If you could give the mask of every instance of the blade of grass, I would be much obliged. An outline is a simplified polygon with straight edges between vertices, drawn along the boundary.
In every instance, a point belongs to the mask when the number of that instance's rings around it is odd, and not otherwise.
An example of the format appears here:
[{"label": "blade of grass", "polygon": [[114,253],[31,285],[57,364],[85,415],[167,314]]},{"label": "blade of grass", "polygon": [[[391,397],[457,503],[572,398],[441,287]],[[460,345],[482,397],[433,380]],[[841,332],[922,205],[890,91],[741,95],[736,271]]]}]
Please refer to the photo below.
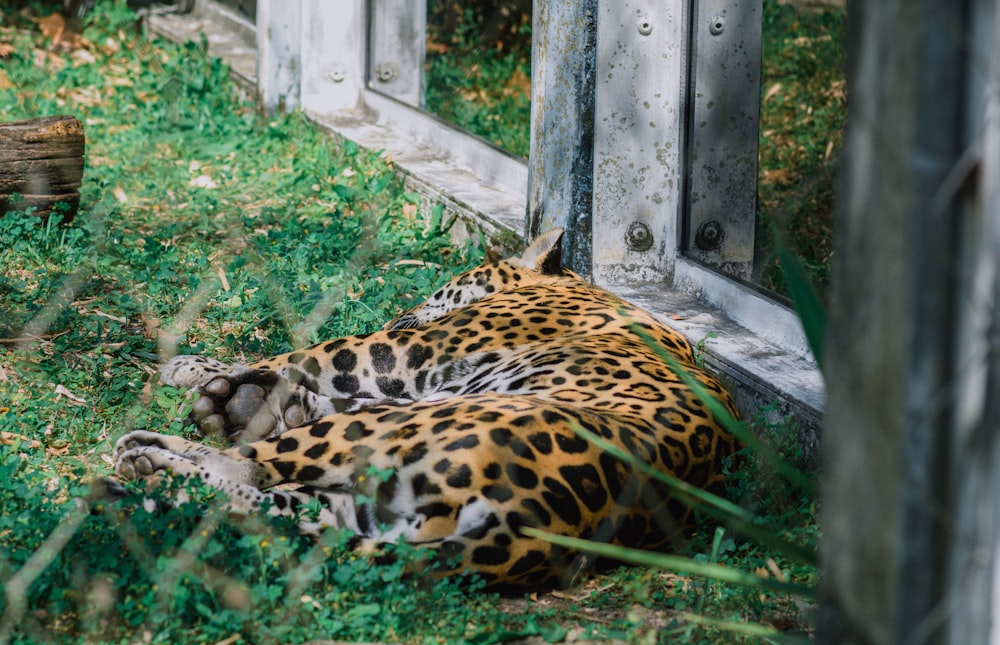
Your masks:
[{"label": "blade of grass", "polygon": [[764,546],[778,551],[789,557],[814,566],[818,565],[818,556],[815,550],[779,538],[770,530],[755,523],[756,518],[752,513],[725,499],[687,483],[646,463],[597,435],[575,424],[571,424],[574,432],[586,439],[602,450],[639,471],[671,487],[682,501],[697,508],[706,514],[720,521],[727,523],[747,537]]},{"label": "blade of grass", "polygon": [[728,583],[739,584],[773,592],[798,596],[805,599],[814,600],[817,592],[813,587],[766,578],[740,570],[715,564],[701,563],[685,557],[654,552],[557,535],[529,527],[522,527],[521,532],[525,535],[545,540],[559,546],[625,562],[701,576]]},{"label": "blade of grass", "polygon": [[776,231],[774,235],[776,251],[788,291],[800,320],[812,353],[822,373],[823,368],[824,350],[823,346],[826,324],[826,314],[824,305],[807,272],[799,259],[791,253],[788,245]]},{"label": "blade of grass", "polygon": [[751,623],[746,623],[722,620],[690,613],[683,613],[680,617],[686,621],[701,626],[714,628],[727,631],[732,633],[761,638],[783,645],[803,645],[813,642],[808,637],[804,636],[786,634],[772,627]]},{"label": "blade of grass", "polygon": [[662,346],[638,324],[631,324],[630,329],[649,345],[660,358],[676,373],[683,383],[693,390],[696,396],[705,402],[716,419],[730,432],[747,447],[766,458],[773,469],[806,494],[812,496],[817,496],[816,486],[807,476],[790,463],[776,457],[766,444],[739,422],[727,408],[714,396],[668,351]]}]

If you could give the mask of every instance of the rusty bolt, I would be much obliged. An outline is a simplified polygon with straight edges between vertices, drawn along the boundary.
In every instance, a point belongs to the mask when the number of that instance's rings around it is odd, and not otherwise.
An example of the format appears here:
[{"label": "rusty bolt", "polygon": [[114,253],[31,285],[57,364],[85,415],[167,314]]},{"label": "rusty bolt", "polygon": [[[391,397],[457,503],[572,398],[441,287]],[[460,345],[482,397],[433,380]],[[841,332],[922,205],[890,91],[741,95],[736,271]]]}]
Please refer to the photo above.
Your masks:
[{"label": "rusty bolt", "polygon": [[625,241],[627,246],[631,249],[638,252],[643,252],[649,250],[653,244],[653,236],[651,230],[645,223],[639,222],[633,222],[628,227],[625,234]]}]

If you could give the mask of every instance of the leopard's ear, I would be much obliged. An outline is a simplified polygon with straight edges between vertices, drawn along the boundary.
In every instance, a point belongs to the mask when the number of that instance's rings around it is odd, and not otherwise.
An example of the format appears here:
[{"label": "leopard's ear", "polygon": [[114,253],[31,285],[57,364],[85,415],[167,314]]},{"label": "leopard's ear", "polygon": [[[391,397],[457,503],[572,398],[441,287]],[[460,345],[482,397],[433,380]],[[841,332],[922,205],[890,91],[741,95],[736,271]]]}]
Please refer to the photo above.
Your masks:
[{"label": "leopard's ear", "polygon": [[524,251],[521,255],[522,264],[543,274],[554,275],[561,273],[561,259],[562,251],[561,242],[564,232],[563,228],[554,228],[536,238]]},{"label": "leopard's ear", "polygon": [[488,246],[485,252],[484,264],[498,264],[503,258],[501,250],[495,246]]}]

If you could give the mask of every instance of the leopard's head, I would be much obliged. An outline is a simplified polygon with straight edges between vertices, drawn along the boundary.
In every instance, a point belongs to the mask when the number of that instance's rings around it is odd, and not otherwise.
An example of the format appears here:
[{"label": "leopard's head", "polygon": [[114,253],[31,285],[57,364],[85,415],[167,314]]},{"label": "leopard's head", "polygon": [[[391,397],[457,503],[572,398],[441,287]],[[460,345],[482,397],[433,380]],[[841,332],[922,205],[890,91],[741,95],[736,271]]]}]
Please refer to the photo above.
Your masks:
[{"label": "leopard's head", "polygon": [[555,228],[539,236],[520,255],[501,260],[490,258],[483,264],[454,278],[434,293],[421,305],[401,315],[386,325],[384,329],[406,329],[419,326],[436,319],[451,311],[476,302],[493,294],[543,282],[576,275],[561,266],[563,229]]}]

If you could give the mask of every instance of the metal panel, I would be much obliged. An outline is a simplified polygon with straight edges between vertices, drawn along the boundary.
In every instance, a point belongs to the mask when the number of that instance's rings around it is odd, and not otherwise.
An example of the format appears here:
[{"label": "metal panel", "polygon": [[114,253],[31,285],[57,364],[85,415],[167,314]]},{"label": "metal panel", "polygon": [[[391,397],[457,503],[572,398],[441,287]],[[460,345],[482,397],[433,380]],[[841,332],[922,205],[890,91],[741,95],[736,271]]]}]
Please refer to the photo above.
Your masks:
[{"label": "metal panel", "polygon": [[663,282],[670,278],[678,244],[677,223],[681,205],[681,169],[684,68],[684,0],[601,0],[598,34],[598,62],[594,157],[594,278],[598,283]]},{"label": "metal panel", "polygon": [[589,279],[592,272],[593,143],[598,0],[549,0],[535,3],[533,12],[531,138],[529,161],[529,199],[526,231],[529,239],[553,227],[565,227],[563,260],[565,265]]},{"label": "metal panel", "polygon": [[301,68],[301,0],[259,0],[257,7],[257,27],[258,49],[257,70],[260,99],[268,112],[291,110],[299,105],[300,72]]},{"label": "metal panel", "polygon": [[369,77],[369,87],[415,107],[424,107],[423,71],[426,42],[426,2],[422,0],[371,0],[371,23]]},{"label": "metal panel", "polygon": [[339,0],[335,3],[324,0],[303,0],[302,45],[302,77],[301,102],[304,109],[321,114],[327,114],[358,106],[365,83],[367,38],[366,33],[366,0]]},{"label": "metal panel", "polygon": [[747,279],[751,278],[755,233],[760,89],[762,0],[703,0],[692,3],[691,28],[691,80],[688,164],[689,181],[686,193],[689,201],[684,241],[685,251],[693,257],[734,276]]}]

